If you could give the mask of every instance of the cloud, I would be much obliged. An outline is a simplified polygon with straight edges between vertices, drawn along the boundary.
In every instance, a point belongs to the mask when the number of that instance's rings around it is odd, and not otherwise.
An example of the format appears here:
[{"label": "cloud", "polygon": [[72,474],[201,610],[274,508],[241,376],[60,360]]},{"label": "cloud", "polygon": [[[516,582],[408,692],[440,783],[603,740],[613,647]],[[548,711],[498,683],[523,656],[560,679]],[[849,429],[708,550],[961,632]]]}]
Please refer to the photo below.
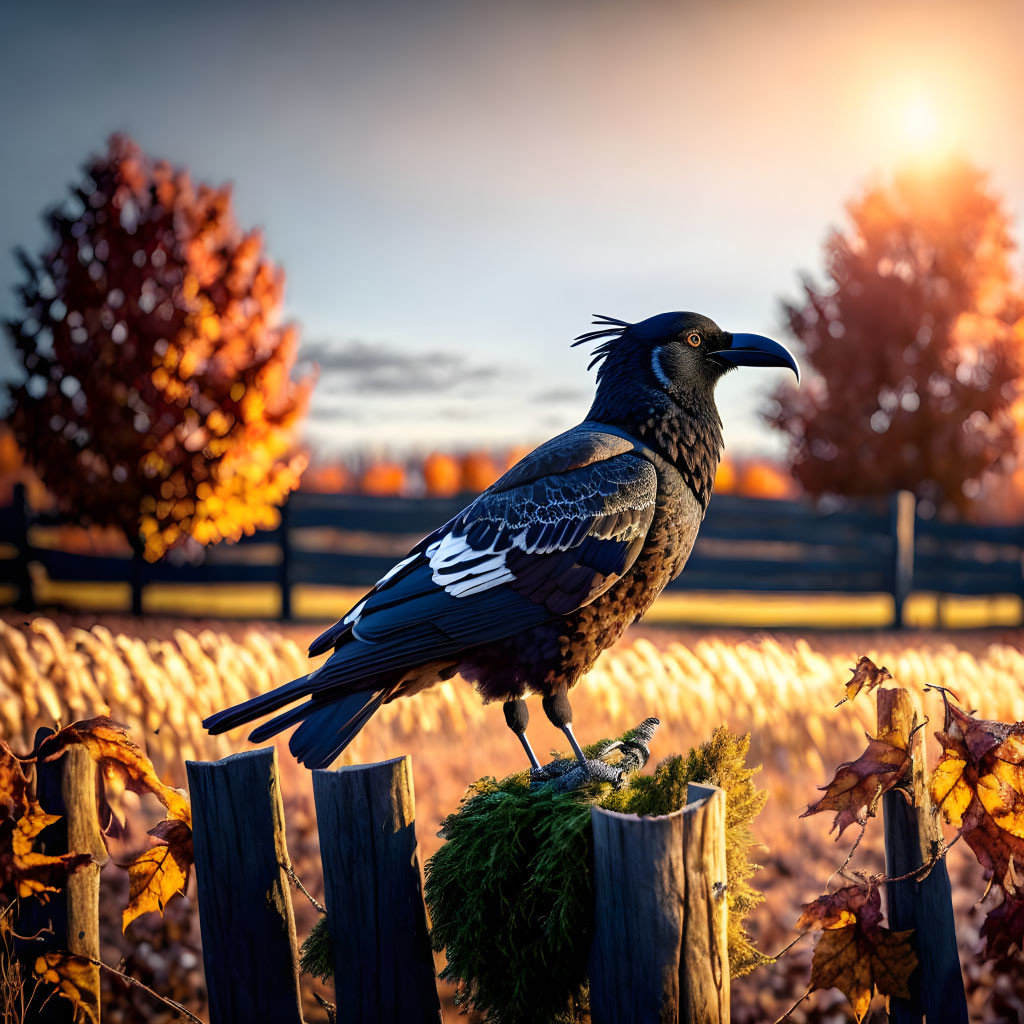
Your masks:
[{"label": "cloud", "polygon": [[339,341],[313,340],[304,344],[300,352],[301,360],[318,363],[321,371],[319,389],[329,393],[386,394],[403,395],[452,393],[469,386],[487,383],[504,375],[507,371],[505,367],[489,363],[476,363],[461,353],[452,351],[411,352],[386,343],[373,344],[359,340]]},{"label": "cloud", "polygon": [[581,402],[593,396],[591,391],[580,388],[553,388],[538,392],[532,396],[531,401],[537,405],[572,403]]}]

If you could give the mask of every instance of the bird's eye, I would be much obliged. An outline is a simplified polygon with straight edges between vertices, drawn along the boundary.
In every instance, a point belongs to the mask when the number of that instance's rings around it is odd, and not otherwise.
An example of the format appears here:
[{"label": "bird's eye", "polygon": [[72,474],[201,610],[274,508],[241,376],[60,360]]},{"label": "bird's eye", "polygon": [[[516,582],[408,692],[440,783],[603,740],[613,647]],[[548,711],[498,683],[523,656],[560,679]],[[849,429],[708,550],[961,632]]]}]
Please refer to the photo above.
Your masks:
[{"label": "bird's eye", "polygon": [[701,343],[701,338],[699,334],[694,332],[686,335],[685,339],[691,347],[698,347]]}]

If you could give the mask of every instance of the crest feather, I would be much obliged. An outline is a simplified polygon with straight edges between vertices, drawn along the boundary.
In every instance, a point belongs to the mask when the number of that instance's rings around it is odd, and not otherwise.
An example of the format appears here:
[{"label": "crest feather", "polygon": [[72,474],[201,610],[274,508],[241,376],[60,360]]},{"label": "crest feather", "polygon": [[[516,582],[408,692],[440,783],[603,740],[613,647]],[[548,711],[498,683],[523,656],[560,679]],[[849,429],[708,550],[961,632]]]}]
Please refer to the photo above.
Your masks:
[{"label": "crest feather", "polygon": [[583,333],[572,342],[572,347],[601,339],[606,339],[593,350],[591,361],[586,368],[589,370],[599,363],[610,353],[616,340],[620,338],[625,330],[634,325],[619,319],[598,314],[594,314],[593,324],[600,329]]}]

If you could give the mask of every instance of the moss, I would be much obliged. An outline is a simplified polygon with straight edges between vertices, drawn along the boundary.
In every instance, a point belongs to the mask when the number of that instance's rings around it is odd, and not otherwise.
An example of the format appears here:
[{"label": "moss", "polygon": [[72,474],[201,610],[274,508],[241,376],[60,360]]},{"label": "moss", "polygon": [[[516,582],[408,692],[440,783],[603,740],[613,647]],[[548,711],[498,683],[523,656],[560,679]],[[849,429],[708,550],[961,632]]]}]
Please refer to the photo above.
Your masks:
[{"label": "moss", "polygon": [[[621,790],[597,784],[569,793],[553,793],[551,787],[530,788],[524,772],[501,781],[485,778],[471,786],[458,811],[443,821],[441,835],[447,842],[427,863],[425,895],[433,923],[432,940],[435,950],[446,952],[447,964],[442,976],[458,985],[457,1002],[470,1005],[492,1024],[565,1024],[579,1020],[586,1001],[586,966],[592,930],[592,909],[590,805],[646,816],[669,813],[685,805],[688,782],[707,782],[724,788],[727,798],[727,847],[730,967],[735,977],[768,960],[753,947],[743,928],[743,918],[762,898],[748,883],[756,867],[747,860],[753,841],[750,825],[767,797],[752,782],[757,769],[745,766],[750,737],[737,737],[723,727],[686,757],[675,756],[661,763],[652,776],[632,775]],[[596,744],[586,750],[589,756],[603,744]]]}]

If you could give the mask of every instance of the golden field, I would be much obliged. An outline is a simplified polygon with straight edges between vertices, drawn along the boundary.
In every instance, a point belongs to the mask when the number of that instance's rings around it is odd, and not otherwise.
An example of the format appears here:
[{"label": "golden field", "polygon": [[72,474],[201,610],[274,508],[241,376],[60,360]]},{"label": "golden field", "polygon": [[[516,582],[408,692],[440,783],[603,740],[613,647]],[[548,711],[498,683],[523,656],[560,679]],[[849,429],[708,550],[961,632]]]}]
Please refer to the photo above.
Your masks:
[{"label": "golden field", "polygon": [[[766,766],[761,778],[771,797],[759,823],[765,869],[755,880],[768,899],[752,920],[753,931],[766,953],[786,946],[801,904],[819,893],[847,850],[828,839],[829,816],[797,817],[840,762],[857,757],[874,722],[874,701],[864,697],[836,708],[851,667],[861,653],[888,667],[897,683],[918,691],[930,683],[948,687],[985,718],[1024,720],[1024,657],[1021,632],[821,633],[810,637],[733,631],[667,630],[635,628],[600,662],[572,694],[577,732],[585,742],[617,732],[653,713],[663,720],[652,751],[656,760],[702,741],[721,723],[752,736],[751,757]],[[183,786],[185,759],[213,759],[245,747],[243,733],[211,738],[200,727],[203,716],[308,671],[304,648],[318,627],[105,618],[100,622],[80,616],[20,618],[7,612],[0,620],[0,730],[17,752],[29,749],[37,726],[107,714],[129,726],[168,782]],[[413,757],[420,839],[424,857],[437,848],[437,824],[457,803],[467,783],[487,773],[500,776],[523,767],[522,753],[497,707],[484,707],[469,686],[456,679],[382,709],[346,752],[345,761],[372,761],[405,753]],[[165,927],[157,920],[139,922],[123,940],[111,929],[108,954],[201,1013],[204,1008],[194,914],[186,899]],[[949,855],[973,1019],[985,1021],[1024,1019],[1024,993],[1017,991],[1022,965],[985,965],[976,960],[977,930],[986,908],[972,907],[982,894],[980,875],[962,843]],[[782,961],[734,984],[734,1021],[772,1021],[804,992],[810,953],[803,942]],[[283,743],[280,754],[292,853],[300,874],[314,892],[320,890],[308,774],[293,763]],[[817,994],[793,1014],[793,1021],[842,1021],[848,1018],[835,992]],[[538,709],[529,732],[538,751],[558,747],[560,738]],[[853,866],[879,868],[880,823],[868,835]],[[937,696],[921,698],[937,729],[942,708]],[[108,1020],[133,1020],[113,997]],[[301,930],[313,923],[304,904],[295,902]],[[115,893],[120,883],[108,868],[103,891]],[[124,793],[121,807],[131,815],[134,797]]]}]

